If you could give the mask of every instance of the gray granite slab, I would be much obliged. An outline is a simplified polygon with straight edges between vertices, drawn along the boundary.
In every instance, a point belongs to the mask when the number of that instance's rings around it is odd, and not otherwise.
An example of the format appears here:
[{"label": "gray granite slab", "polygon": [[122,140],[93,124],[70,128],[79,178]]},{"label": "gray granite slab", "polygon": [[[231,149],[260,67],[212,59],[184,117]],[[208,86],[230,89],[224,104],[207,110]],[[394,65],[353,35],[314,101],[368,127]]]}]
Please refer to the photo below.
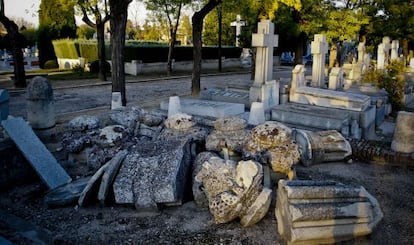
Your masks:
[{"label": "gray granite slab", "polygon": [[55,158],[40,140],[26,122],[21,118],[10,118],[1,122],[1,123],[7,133],[17,146],[31,165],[39,175],[44,183],[51,189],[58,187],[71,182],[71,178],[57,161]]}]

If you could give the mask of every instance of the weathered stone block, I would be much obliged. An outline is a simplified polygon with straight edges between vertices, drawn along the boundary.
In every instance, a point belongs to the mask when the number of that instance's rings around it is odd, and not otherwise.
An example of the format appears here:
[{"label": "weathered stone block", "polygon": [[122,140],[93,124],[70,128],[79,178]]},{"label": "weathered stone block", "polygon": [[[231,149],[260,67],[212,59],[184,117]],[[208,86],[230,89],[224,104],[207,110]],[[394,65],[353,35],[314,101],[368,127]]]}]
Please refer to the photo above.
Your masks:
[{"label": "weathered stone block", "polygon": [[410,153],[414,153],[414,113],[406,112],[404,111],[400,111],[397,117],[396,126],[393,139],[391,146],[391,149],[397,152]]},{"label": "weathered stone block", "polygon": [[367,192],[362,186],[358,187],[353,187],[330,181],[292,181],[280,180],[278,184],[277,202],[275,211],[278,225],[278,231],[288,244],[319,244],[332,243],[351,239],[356,237],[370,234],[383,217],[383,214],[376,199]]}]

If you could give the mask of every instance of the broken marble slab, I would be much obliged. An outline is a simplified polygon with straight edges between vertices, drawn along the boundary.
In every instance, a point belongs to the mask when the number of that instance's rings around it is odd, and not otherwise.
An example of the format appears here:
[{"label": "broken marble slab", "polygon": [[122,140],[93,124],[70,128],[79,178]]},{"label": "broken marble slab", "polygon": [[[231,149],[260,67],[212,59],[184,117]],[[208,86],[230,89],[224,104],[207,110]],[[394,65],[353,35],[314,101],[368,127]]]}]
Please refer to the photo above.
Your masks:
[{"label": "broken marble slab", "polygon": [[378,201],[361,186],[354,187],[331,181],[304,181],[298,180],[292,181],[280,180],[278,184],[277,200],[275,213],[278,225],[278,232],[288,244],[322,244],[339,242],[370,234],[383,217]]},{"label": "broken marble slab", "polygon": [[110,188],[121,164],[128,152],[127,150],[122,150],[115,155],[111,160],[106,163],[99,169],[95,173],[89,180],[87,184],[79,197],[78,202],[79,206],[84,206],[91,202],[95,194],[102,205],[104,204]]},{"label": "broken marble slab", "polygon": [[81,178],[73,181],[67,184],[54,189],[47,193],[44,198],[45,203],[50,207],[56,207],[65,206],[69,205],[76,204],[80,197],[83,191],[87,185],[91,177],[84,177],[86,178]]},{"label": "broken marble slab", "polygon": [[139,211],[144,211],[157,210],[158,204],[167,205],[180,204],[183,199],[191,163],[191,158],[190,145],[187,139],[181,140],[165,140],[148,141],[131,149],[130,153],[125,159],[114,182],[114,188],[115,202],[118,204],[127,204],[134,205]]},{"label": "broken marble slab", "polygon": [[352,154],[352,148],[349,142],[336,130],[320,131],[313,132],[311,131],[296,129],[294,132],[294,139],[299,146],[302,165],[309,166],[315,164],[326,162],[342,161],[347,160]]},{"label": "broken marble slab", "polygon": [[27,123],[21,118],[8,118],[7,120],[1,121],[3,127],[25,157],[41,178],[44,183],[51,189],[53,189],[71,182],[71,178],[57,161],[56,159],[36,135]]}]

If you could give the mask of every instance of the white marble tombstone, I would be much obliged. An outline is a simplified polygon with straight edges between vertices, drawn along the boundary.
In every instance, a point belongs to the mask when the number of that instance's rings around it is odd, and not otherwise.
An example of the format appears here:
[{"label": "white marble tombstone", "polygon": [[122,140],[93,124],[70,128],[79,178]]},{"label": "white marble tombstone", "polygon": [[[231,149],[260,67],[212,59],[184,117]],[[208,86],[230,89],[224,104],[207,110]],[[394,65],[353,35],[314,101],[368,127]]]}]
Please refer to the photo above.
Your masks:
[{"label": "white marble tombstone", "polygon": [[320,87],[318,88],[324,87],[325,83],[325,67],[326,55],[328,51],[328,44],[326,40],[326,35],[324,34],[315,34],[314,37],[314,41],[312,41],[311,46],[311,52],[313,55],[312,78],[312,86],[315,87]]},{"label": "white marble tombstone", "polygon": [[258,24],[258,32],[252,35],[252,46],[256,48],[255,77],[254,82],[250,90],[249,98],[250,102],[263,102],[265,111],[271,106],[279,104],[279,82],[275,81],[272,81],[273,71],[273,48],[278,46],[278,35],[274,35],[274,24],[269,20],[261,20]]},{"label": "white marble tombstone", "polygon": [[358,63],[364,63],[365,59],[365,55],[366,55],[365,53],[366,49],[365,44],[364,42],[360,42],[358,46]]},{"label": "white marble tombstone", "polygon": [[391,44],[391,60],[397,60],[398,58],[399,42],[398,40],[393,40]]}]

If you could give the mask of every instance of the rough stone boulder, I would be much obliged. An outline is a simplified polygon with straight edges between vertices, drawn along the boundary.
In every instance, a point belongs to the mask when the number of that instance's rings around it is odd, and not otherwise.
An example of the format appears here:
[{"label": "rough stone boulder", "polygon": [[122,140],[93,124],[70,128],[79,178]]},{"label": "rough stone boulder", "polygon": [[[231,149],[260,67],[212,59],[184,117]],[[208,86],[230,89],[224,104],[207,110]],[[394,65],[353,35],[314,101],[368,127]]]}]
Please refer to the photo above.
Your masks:
[{"label": "rough stone boulder", "polygon": [[[213,216],[216,223],[226,223],[239,217],[242,226],[250,226],[261,220],[267,212],[270,205],[271,197],[271,190],[262,187],[263,175],[262,165],[253,161],[241,161],[237,163],[233,161],[226,160],[216,157],[212,157],[204,162],[200,170],[195,177],[194,182],[201,183],[206,196],[207,196],[209,209]],[[200,157],[205,159],[208,155]]]},{"label": "rough stone boulder", "polygon": [[252,129],[251,134],[251,139],[246,142],[243,149],[243,154],[245,157],[252,158],[262,163],[270,163],[272,170],[276,172],[285,173],[289,178],[293,178],[292,165],[298,163],[300,155],[296,144],[292,139],[292,133],[290,128],[278,122],[272,121],[268,121],[259,125]]},{"label": "rough stone boulder", "polygon": [[[230,156],[241,155],[243,146],[249,138],[249,131],[245,129],[248,123],[243,119],[236,117],[229,117],[227,118],[220,118],[214,121],[214,129],[208,136],[206,140],[206,149],[210,151],[220,152],[224,154],[229,154]],[[226,152],[221,152],[223,151],[228,151]]]},{"label": "rough stone boulder", "polygon": [[370,234],[384,216],[376,199],[367,192],[362,186],[354,187],[331,181],[294,181],[280,180],[278,184],[277,200],[275,213],[278,225],[278,231],[287,244],[324,244],[337,242],[351,239],[356,237]]}]

